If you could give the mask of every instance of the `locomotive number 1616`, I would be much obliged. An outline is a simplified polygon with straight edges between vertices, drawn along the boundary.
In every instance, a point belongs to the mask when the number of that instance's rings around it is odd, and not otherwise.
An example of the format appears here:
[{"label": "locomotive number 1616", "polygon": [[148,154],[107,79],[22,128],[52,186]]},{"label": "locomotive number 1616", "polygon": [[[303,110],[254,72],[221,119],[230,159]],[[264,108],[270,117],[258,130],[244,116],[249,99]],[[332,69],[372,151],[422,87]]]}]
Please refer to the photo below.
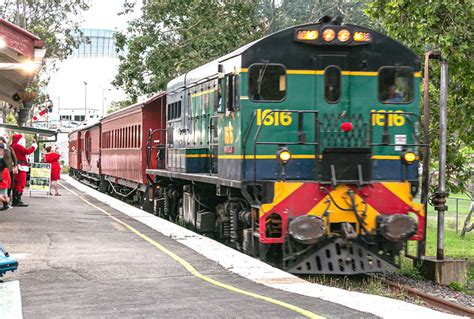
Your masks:
[{"label": "locomotive number 1616", "polygon": [[257,126],[261,126],[262,124],[266,126],[288,126],[292,124],[291,112],[271,112],[274,110],[268,109],[262,110],[257,108],[256,112],[256,116]]}]

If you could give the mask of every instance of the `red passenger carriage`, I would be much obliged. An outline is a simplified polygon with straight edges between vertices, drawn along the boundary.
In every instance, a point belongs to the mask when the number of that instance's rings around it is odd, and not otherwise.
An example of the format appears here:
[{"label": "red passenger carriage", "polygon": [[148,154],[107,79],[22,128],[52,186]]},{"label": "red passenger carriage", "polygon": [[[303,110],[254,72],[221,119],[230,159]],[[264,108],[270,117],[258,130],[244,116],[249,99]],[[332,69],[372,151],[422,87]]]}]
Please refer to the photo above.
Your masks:
[{"label": "red passenger carriage", "polygon": [[[105,117],[98,123],[80,128],[69,134],[69,160],[71,164],[71,175],[96,188],[103,192],[109,192],[133,202],[144,205],[147,192],[148,181],[145,172],[147,165],[154,167],[163,167],[165,163],[157,164],[159,145],[164,145],[166,141],[166,92],[159,93],[144,101],[113,113]],[[152,152],[147,155],[147,146],[148,142],[153,147]],[[154,132],[152,139],[147,139],[150,131]]]},{"label": "red passenger carriage", "polygon": [[[150,129],[155,130],[163,129],[162,134],[158,134],[156,143],[165,143],[166,111],[166,93],[158,93],[147,100],[133,105],[118,111],[106,117],[101,121],[102,125],[102,145],[101,172],[107,184],[112,183],[127,187],[134,189],[138,189],[143,192],[147,183],[145,172],[146,166],[146,146],[148,133]],[[150,159],[155,167],[156,165],[156,150]]]},{"label": "red passenger carriage", "polygon": [[80,168],[81,157],[80,142],[80,131],[73,131],[75,132],[71,132],[68,136],[69,142],[69,163],[71,174],[72,174],[79,170]]},{"label": "red passenger carriage", "polygon": [[100,139],[101,135],[100,134],[101,130],[100,123],[96,123],[85,127],[81,129],[80,134],[80,144],[82,147],[80,148],[81,154],[81,162],[80,166],[82,171],[92,179],[100,180]]}]

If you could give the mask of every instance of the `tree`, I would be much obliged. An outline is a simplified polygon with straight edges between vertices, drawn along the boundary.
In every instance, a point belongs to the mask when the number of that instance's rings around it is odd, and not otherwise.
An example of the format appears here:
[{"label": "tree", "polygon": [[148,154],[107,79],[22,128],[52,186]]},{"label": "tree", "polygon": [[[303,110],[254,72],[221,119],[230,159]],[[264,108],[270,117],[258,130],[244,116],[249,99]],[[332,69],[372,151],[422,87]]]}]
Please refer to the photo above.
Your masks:
[{"label": "tree", "polygon": [[[474,67],[473,22],[474,18],[473,3],[469,0],[450,1],[446,0],[417,1],[405,0],[374,0],[368,7],[367,13],[381,25],[388,35],[404,43],[421,56],[430,49],[439,49],[449,65],[448,129],[447,148],[447,187],[452,192],[465,191],[468,183],[471,178],[470,155],[463,151],[468,146],[473,145],[474,137],[473,131],[474,113],[473,93],[474,89]],[[429,129],[431,138],[432,157],[435,161],[439,143],[439,81],[440,69],[438,64],[434,63],[430,72],[431,81],[430,92],[431,116]]]},{"label": "tree", "polygon": [[185,72],[233,50],[261,36],[262,33],[255,14],[255,5],[250,1],[186,0],[176,0],[172,1],[144,1],[142,9],[142,16],[131,22],[126,33],[116,33],[116,44],[123,54],[120,58],[121,62],[118,74],[114,82],[116,86],[123,87],[134,101],[141,95],[149,94],[166,88],[167,81]]},{"label": "tree", "polygon": [[[152,93],[165,88],[168,81],[179,75],[265,35],[296,24],[317,21],[322,15],[344,15],[347,22],[366,24],[367,18],[363,11],[362,1],[346,0],[319,0],[315,1],[295,0],[222,1],[217,0],[174,0],[170,1],[143,1],[142,16],[131,23],[126,33],[116,33],[116,45],[122,53],[119,72],[114,82],[115,86],[122,87],[135,101],[138,96]],[[125,12],[133,10],[136,1],[125,1]]]},{"label": "tree", "polygon": [[118,101],[114,101],[112,102],[107,110],[107,114],[110,114],[114,112],[134,104],[132,100],[126,99],[127,100]]},{"label": "tree", "polygon": [[40,37],[44,41],[46,52],[45,59],[55,59],[62,60],[66,58],[78,44],[77,39],[79,32],[80,13],[89,8],[88,1],[84,0],[52,0],[42,1],[20,0],[4,0],[0,7],[0,17],[17,25]]},{"label": "tree", "polygon": [[315,0],[311,1],[305,0],[284,0],[280,1],[270,0],[263,0],[258,7],[258,12],[263,22],[265,33],[268,34],[281,30],[288,27],[305,23],[318,21],[322,16],[329,16],[333,18],[341,17],[344,23],[355,24],[377,29],[380,27],[372,20],[370,20],[364,11],[365,7],[365,1],[351,0]]},{"label": "tree", "polygon": [[[63,60],[72,53],[73,49],[78,46],[81,32],[79,30],[80,12],[89,8],[88,1],[84,0],[49,0],[43,1],[21,0],[4,0],[0,7],[0,17],[17,25],[40,37],[44,44],[46,51],[45,57],[39,73],[42,73],[42,81],[38,77],[29,84],[29,89],[39,92],[48,80],[47,73],[54,70],[57,62]],[[26,113],[20,113],[17,120],[19,125],[27,121],[28,109]],[[8,114],[2,114],[5,119]],[[10,108],[10,112],[17,110]]]}]

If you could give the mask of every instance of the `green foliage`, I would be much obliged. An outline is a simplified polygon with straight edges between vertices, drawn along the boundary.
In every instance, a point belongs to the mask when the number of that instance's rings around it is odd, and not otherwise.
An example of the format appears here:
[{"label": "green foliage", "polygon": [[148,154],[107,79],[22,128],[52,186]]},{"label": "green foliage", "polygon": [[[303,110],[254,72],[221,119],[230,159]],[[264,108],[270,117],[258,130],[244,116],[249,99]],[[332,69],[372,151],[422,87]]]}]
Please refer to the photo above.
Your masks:
[{"label": "green foliage", "polygon": [[[64,59],[71,54],[74,48],[79,44],[77,35],[81,34],[79,30],[79,16],[80,12],[89,8],[89,1],[85,0],[49,0],[45,1],[31,0],[4,0],[0,5],[0,17],[23,28],[39,37],[44,43],[44,48],[46,51],[41,70],[43,80],[35,79],[26,90],[39,92],[48,80],[47,73],[54,71],[56,67],[56,62]],[[19,125],[26,119],[18,119]],[[10,112],[17,110],[7,110]]]},{"label": "green foliage", "polygon": [[133,104],[134,102],[131,100],[126,99],[126,100],[119,101],[115,101],[111,103],[111,104],[107,110],[107,114],[110,114],[114,112],[129,106]]},{"label": "green foliage", "polygon": [[45,58],[52,58],[62,60],[72,53],[73,48],[77,45],[75,37],[78,33],[79,22],[77,17],[81,11],[89,8],[89,1],[83,0],[55,0],[43,1],[25,0],[21,1],[15,0],[5,0],[0,6],[0,17],[6,20],[16,24],[41,38],[45,45],[46,51]]},{"label": "green foliage", "polygon": [[451,282],[448,286],[452,289],[456,291],[457,291],[461,292],[465,290],[464,285],[458,282]]},{"label": "green foliage", "polygon": [[[135,101],[138,96],[165,89],[168,81],[177,76],[227,53],[267,34],[298,24],[317,21],[322,15],[344,16],[344,22],[367,24],[368,20],[363,11],[362,1],[339,0],[335,1],[323,0],[314,1],[296,0],[221,1],[217,0],[172,0],[168,1],[143,1],[142,16],[131,23],[126,33],[117,33],[115,37],[117,46],[122,53],[119,72],[114,82],[115,86],[122,87]],[[126,1],[124,12],[132,11],[135,3]]]},{"label": "green foliage", "polygon": [[10,124],[17,124],[17,122],[15,116],[11,113],[9,113],[6,117],[6,119],[5,123]]},{"label": "green foliage", "polygon": [[[441,51],[443,57],[448,61],[449,69],[448,126],[447,151],[447,187],[452,192],[465,191],[468,183],[471,179],[470,154],[464,151],[466,146],[473,145],[474,107],[473,99],[474,85],[474,65],[473,22],[474,18],[473,3],[469,0],[452,1],[448,0],[417,1],[405,0],[374,0],[369,6],[367,13],[381,25],[388,35],[404,43],[422,57],[425,51],[433,49]],[[439,143],[439,85],[440,67],[435,61],[430,71],[431,82],[430,87],[430,96],[431,116],[429,129],[431,140],[433,162],[437,160],[437,155]]]},{"label": "green foliage", "polygon": [[249,1],[237,1],[171,0],[169,1],[144,1],[142,9],[142,16],[131,22],[126,33],[117,33],[115,37],[117,46],[125,55],[121,57],[121,64],[114,85],[122,87],[135,101],[138,96],[155,92],[165,88],[168,81],[174,77],[233,50],[252,40],[262,36],[256,18],[254,5]]},{"label": "green foliage", "polygon": [[311,1],[303,0],[286,0],[280,1],[278,7],[275,0],[262,0],[258,6],[258,12],[263,23],[266,34],[275,32],[291,26],[318,21],[322,16],[338,17],[342,17],[344,23],[355,24],[377,29],[379,28],[377,24],[370,20],[364,12],[365,5],[365,1],[349,0],[315,0]]}]

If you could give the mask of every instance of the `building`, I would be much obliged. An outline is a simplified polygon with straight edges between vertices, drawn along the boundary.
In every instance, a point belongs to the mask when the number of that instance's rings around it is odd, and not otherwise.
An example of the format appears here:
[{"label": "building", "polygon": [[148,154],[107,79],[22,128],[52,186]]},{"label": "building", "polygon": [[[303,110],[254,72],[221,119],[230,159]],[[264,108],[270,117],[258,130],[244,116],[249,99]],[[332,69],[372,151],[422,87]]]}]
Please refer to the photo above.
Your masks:
[{"label": "building", "polygon": [[127,97],[124,92],[113,87],[111,83],[115,77],[119,65],[119,61],[113,37],[113,31],[101,29],[82,29],[83,35],[83,41],[70,57],[58,65],[58,70],[51,77],[47,89],[48,94],[53,106],[45,115],[38,116],[35,125],[51,128],[72,128],[85,120],[90,121],[100,119],[106,112],[111,102],[123,100]]}]

